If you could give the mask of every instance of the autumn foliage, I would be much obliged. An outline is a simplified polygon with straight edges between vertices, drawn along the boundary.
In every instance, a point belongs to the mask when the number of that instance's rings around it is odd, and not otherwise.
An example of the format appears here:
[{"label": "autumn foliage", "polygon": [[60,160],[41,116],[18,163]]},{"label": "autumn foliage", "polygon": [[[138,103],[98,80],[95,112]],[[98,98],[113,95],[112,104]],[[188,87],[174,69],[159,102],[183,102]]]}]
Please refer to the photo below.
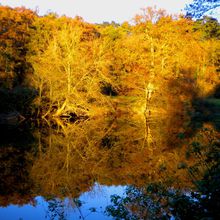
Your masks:
[{"label": "autumn foliage", "polygon": [[[89,24],[80,17],[72,18],[51,13],[43,16],[24,8],[13,8],[0,6],[0,128],[3,123],[1,134],[9,139],[0,148],[0,160],[2,167],[0,188],[3,193],[0,197],[0,204],[5,206],[11,203],[23,204],[27,201],[34,203],[31,199],[38,195],[50,198],[52,196],[77,198],[84,192],[91,190],[95,183],[106,185],[132,185],[143,188],[147,183],[159,183],[169,187],[194,189],[194,183],[206,174],[208,181],[211,168],[219,169],[219,141],[214,128],[217,124],[213,115],[219,116],[219,107],[210,107],[212,99],[205,100],[217,90],[216,98],[220,96],[219,82],[220,60],[220,26],[216,20],[206,17],[198,21],[167,15],[165,11],[154,8],[146,8],[129,23],[115,24],[117,23]],[[9,129],[9,134],[5,134],[4,126],[9,123],[6,119],[14,113],[30,121],[31,135],[22,131],[22,126],[15,126],[20,132],[18,136],[11,137],[14,127]],[[25,141],[16,145],[22,133]],[[199,117],[199,124],[193,124]],[[25,123],[21,123],[25,129]]]},{"label": "autumn foliage", "polygon": [[[39,16],[34,12],[24,8],[12,8],[0,6],[0,45],[1,49],[0,58],[0,83],[2,88],[12,90],[19,86],[30,86],[36,90],[38,95],[33,103],[32,113],[42,117],[60,117],[74,114],[78,116],[92,116],[116,110],[116,106],[123,104],[131,107],[134,112],[145,113],[151,108],[151,112],[169,112],[174,105],[182,110],[184,102],[189,102],[195,97],[202,97],[210,95],[219,82],[218,68],[220,44],[215,35],[206,34],[212,30],[207,29],[208,21],[206,20],[206,30],[202,24],[182,17],[177,18],[167,15],[165,11],[152,8],[143,9],[142,14],[135,16],[132,25],[126,22],[120,25],[114,24],[89,24],[79,17],[73,19],[65,16],[60,17],[53,13],[43,16]],[[218,28],[220,24],[216,23],[215,28],[215,34]]]}]

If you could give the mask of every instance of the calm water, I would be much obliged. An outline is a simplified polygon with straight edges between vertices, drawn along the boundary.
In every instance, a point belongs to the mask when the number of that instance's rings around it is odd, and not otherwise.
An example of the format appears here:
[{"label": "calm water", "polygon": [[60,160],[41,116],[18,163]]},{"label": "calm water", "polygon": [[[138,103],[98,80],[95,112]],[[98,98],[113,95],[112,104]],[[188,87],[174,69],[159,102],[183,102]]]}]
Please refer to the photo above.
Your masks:
[{"label": "calm water", "polygon": [[104,212],[107,205],[111,204],[110,197],[112,194],[123,195],[124,189],[126,187],[120,186],[104,186],[96,184],[90,192],[83,193],[79,198],[80,203],[81,201],[80,207],[77,207],[72,198],[58,199],[58,198],[47,201],[41,196],[34,197],[33,201],[23,205],[10,205],[6,207],[0,207],[0,219],[9,220],[13,219],[18,220],[24,220],[55,219],[98,219],[102,219],[107,220],[112,218],[107,216]]},{"label": "calm water", "polygon": [[200,119],[194,120],[190,117],[174,112],[167,115],[153,115],[147,118],[140,114],[132,114],[128,112],[121,112],[119,114],[108,117],[99,117],[69,124],[64,121],[44,121],[37,123],[28,123],[16,128],[1,128],[2,139],[0,145],[0,173],[1,177],[0,188],[0,220],[79,219],[200,219],[204,218],[219,219],[218,211],[220,200],[220,146],[218,126],[218,119],[206,120]]}]

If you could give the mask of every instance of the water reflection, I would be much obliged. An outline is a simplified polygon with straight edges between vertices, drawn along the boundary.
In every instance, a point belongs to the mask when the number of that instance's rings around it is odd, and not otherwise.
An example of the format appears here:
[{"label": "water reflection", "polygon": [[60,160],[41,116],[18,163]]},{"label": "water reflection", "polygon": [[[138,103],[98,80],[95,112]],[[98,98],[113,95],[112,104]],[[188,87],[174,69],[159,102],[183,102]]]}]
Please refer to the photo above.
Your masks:
[{"label": "water reflection", "polygon": [[[5,207],[11,204],[18,205],[28,204],[37,205],[35,197],[42,196],[46,205],[49,219],[71,219],[64,215],[67,207],[65,201],[71,202],[71,207],[80,213],[84,208],[80,201],[85,192],[95,192],[94,187],[98,184],[106,186],[128,186],[125,194],[112,196],[112,202],[103,206],[109,205],[106,210],[91,206],[86,208],[89,213],[79,215],[92,219],[90,213],[96,213],[101,212],[109,218],[128,219],[168,219],[174,216],[178,219],[187,219],[194,211],[194,215],[216,218],[219,202],[219,156],[220,150],[219,133],[208,123],[201,125],[194,130],[193,123],[189,116],[173,110],[171,113],[162,116],[152,112],[150,116],[142,115],[127,111],[121,111],[107,117],[99,117],[76,122],[70,124],[61,120],[41,122],[30,131],[30,126],[23,130],[8,130],[9,134],[4,133],[5,138],[1,145],[0,160],[1,164],[0,205]],[[13,141],[13,139],[7,139],[12,133],[23,134],[22,141]],[[112,193],[117,194],[116,187]]]},{"label": "water reflection", "polygon": [[36,197],[33,204],[28,204],[21,206],[15,205],[11,205],[6,208],[0,208],[0,219],[9,220],[13,219],[34,220],[49,219],[47,220],[56,219],[63,219],[61,220],[69,219],[73,220],[80,219],[91,219],[96,220],[101,219],[106,220],[113,219],[105,214],[105,210],[106,206],[110,204],[110,196],[115,193],[122,196],[125,189],[125,187],[119,186],[113,186],[109,187],[96,184],[91,192],[87,192],[82,194],[78,199],[68,198],[62,199],[56,198],[46,199],[40,196]]},{"label": "water reflection", "polygon": [[[178,136],[182,128],[176,127],[168,128],[171,123],[165,123],[166,119],[160,120],[145,121],[131,115],[121,113],[120,117],[115,117],[110,120],[101,118],[94,120],[89,120],[65,126],[61,121],[57,121],[58,127],[55,129],[49,129],[46,134],[40,133],[37,134],[39,152],[38,156],[35,160],[30,173],[35,182],[37,189],[42,190],[38,193],[47,197],[47,193],[62,196],[67,196],[78,197],[81,193],[89,190],[93,186],[95,182],[106,185],[118,185],[133,184],[141,186],[150,181],[172,182],[175,185],[184,185],[189,186],[188,175],[184,170],[176,170],[178,164],[184,160],[185,150],[184,146],[180,147],[182,140]],[[171,133],[176,136],[172,142],[179,145],[177,147],[167,145],[171,142],[167,135]]]},{"label": "water reflection", "polygon": [[185,153],[185,160],[177,165],[177,170],[184,170],[188,172],[188,178],[191,183],[191,187],[184,185],[177,187],[173,185],[168,186],[161,181],[157,181],[147,182],[145,186],[138,187],[134,185],[127,187],[124,196],[112,195],[111,200],[112,204],[106,208],[106,213],[111,216],[117,219],[187,219],[219,219],[220,215],[219,213],[220,203],[219,199],[220,195],[219,191],[220,185],[219,171],[220,167],[220,159],[219,161],[220,149],[219,134],[210,125],[206,125],[196,133],[195,137],[191,138],[187,143],[187,147]]}]

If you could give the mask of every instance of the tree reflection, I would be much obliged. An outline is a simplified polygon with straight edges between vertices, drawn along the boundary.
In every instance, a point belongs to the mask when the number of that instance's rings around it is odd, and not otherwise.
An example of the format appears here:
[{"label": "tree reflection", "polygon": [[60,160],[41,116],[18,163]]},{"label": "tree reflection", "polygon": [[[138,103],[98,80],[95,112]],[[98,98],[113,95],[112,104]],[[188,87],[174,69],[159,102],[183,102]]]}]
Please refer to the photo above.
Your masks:
[{"label": "tree reflection", "polygon": [[[62,120],[40,122],[37,129],[33,130],[32,141],[27,143],[28,149],[19,147],[13,142],[5,142],[1,149],[1,169],[10,171],[2,174],[2,178],[8,180],[1,183],[1,205],[7,205],[11,203],[19,203],[30,202],[37,195],[43,196],[51,206],[48,215],[52,216],[57,213],[56,218],[66,219],[63,202],[67,196],[72,201],[77,201],[82,193],[92,190],[96,182],[102,185],[129,185],[125,196],[120,198],[116,195],[112,197],[112,205],[107,208],[107,214],[119,219],[160,219],[174,216],[178,219],[185,219],[191,216],[202,216],[211,217],[217,214],[219,192],[219,134],[209,123],[191,133],[192,123],[189,116],[183,111],[179,112],[179,108],[174,108],[171,112],[168,108],[165,115],[158,115],[152,107],[152,115],[138,114],[132,110],[128,110],[118,105],[116,111],[106,116],[79,120],[72,123]],[[9,176],[14,176],[15,180],[11,181]],[[176,105],[184,105],[180,102],[176,101]],[[73,207],[77,208],[76,202]],[[28,135],[23,138],[28,139]]]},{"label": "tree reflection", "polygon": [[[177,168],[185,159],[185,152],[187,147],[184,144],[180,131],[184,132],[183,122],[174,124],[175,114],[162,118],[147,118],[128,111],[118,111],[114,116],[106,118],[101,117],[84,121],[78,121],[72,124],[66,124],[62,121],[56,121],[57,126],[56,129],[44,129],[37,134],[39,142],[39,153],[34,163],[31,171],[31,175],[36,184],[36,188],[41,189],[40,194],[46,196],[47,193],[61,197],[69,196],[76,198],[83,192],[91,190],[95,182],[105,185],[119,185],[134,184],[138,186],[142,186],[149,182],[155,181],[162,183],[179,187],[191,187],[191,182],[188,176],[187,170]],[[176,136],[171,146],[170,144],[170,135]]]},{"label": "tree reflection", "polygon": [[176,219],[219,219],[220,198],[219,191],[220,184],[219,171],[219,163],[220,165],[219,156],[220,151],[219,134],[209,125],[204,125],[190,141],[186,153],[186,159],[184,163],[180,164],[178,168],[187,170],[192,181],[195,187],[194,188],[183,188],[167,187],[163,182],[159,183],[155,180],[141,187],[138,187],[134,185],[128,186],[125,195],[122,197],[116,195],[112,195],[111,200],[111,205],[106,208],[106,214],[115,218],[116,219],[170,219],[172,215]]}]

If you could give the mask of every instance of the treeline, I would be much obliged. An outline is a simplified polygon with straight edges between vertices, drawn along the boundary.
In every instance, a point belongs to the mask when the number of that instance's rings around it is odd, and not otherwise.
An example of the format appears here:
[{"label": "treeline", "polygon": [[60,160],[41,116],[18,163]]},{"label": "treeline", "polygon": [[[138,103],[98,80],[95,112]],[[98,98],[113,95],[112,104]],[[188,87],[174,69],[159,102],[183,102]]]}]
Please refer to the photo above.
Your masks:
[{"label": "treeline", "polygon": [[13,8],[0,6],[0,112],[6,112],[17,111],[25,115],[45,117],[60,117],[91,116],[117,110],[121,106],[126,106],[137,112],[146,113],[152,105],[159,111],[168,111],[175,105],[181,109],[195,97],[203,97],[211,94],[219,82],[220,28],[218,21],[208,16],[196,21],[182,17],[174,17],[167,15],[165,11],[152,8],[143,9],[142,14],[134,16],[132,25],[126,22],[120,25],[115,23],[89,24],[79,17],[71,18],[64,16],[60,17],[53,13],[43,16],[39,16],[33,11],[23,8]]}]

